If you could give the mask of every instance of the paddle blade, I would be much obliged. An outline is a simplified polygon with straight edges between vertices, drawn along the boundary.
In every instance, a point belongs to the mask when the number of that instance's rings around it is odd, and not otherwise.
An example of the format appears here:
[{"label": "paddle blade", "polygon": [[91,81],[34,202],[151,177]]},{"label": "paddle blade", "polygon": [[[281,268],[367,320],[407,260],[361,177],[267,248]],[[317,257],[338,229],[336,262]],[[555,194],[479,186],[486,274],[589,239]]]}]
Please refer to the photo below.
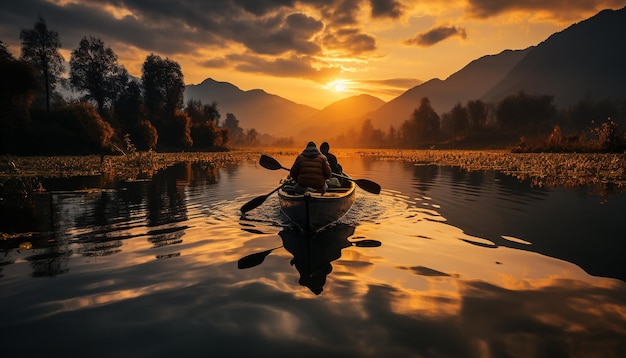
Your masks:
[{"label": "paddle blade", "polygon": [[264,195],[255,198],[244,204],[240,209],[241,213],[245,213],[256,208],[262,204],[267,199],[268,195]]},{"label": "paddle blade", "polygon": [[259,161],[260,165],[265,168],[270,170],[274,170],[285,169],[277,160],[273,158],[263,154],[260,158]]},{"label": "paddle blade", "polygon": [[368,192],[375,194],[379,194],[381,190],[381,186],[378,184],[370,180],[364,179],[357,179],[353,181],[362,189]]},{"label": "paddle blade", "polygon": [[265,251],[252,254],[244,257],[238,260],[238,264],[237,265],[238,269],[245,269],[260,265],[265,259],[274,249],[270,249]]},{"label": "paddle blade", "polygon": [[358,247],[378,247],[382,245],[381,241],[370,239],[363,239],[365,240],[361,240],[353,242],[352,243],[352,244]]}]

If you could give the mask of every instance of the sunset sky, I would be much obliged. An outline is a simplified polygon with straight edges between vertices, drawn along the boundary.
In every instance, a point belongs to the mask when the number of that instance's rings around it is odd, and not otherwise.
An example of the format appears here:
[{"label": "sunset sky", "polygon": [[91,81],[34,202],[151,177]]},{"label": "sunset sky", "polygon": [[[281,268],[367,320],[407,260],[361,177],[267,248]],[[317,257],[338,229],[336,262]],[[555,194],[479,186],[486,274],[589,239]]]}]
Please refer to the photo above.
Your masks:
[{"label": "sunset sky", "polygon": [[420,1],[386,0],[301,1],[287,0],[235,0],[223,1],[189,0],[174,1],[160,0],[0,0],[0,39],[17,58],[20,54],[19,30],[32,27],[40,14],[45,19],[49,29],[59,33],[63,47],[61,52],[67,62],[81,39],[86,36],[97,36],[118,55],[120,63],[134,76],[141,77],[141,66],[150,52],[180,63],[187,84],[197,84],[208,78],[232,83],[243,90],[260,88],[270,93],[320,109],[342,98],[365,93],[388,101],[421,82],[434,78],[444,79],[479,57],[498,53],[506,49],[521,49],[536,45],[551,35],[606,8],[617,9],[626,6],[626,0],[424,0]]}]

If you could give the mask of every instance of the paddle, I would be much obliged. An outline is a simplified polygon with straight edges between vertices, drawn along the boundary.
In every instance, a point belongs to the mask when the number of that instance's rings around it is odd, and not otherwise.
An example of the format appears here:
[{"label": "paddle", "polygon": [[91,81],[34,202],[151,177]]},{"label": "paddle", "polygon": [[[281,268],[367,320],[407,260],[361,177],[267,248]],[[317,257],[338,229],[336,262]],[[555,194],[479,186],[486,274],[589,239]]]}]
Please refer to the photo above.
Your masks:
[{"label": "paddle", "polygon": [[279,248],[283,248],[282,244],[281,246],[271,249],[256,253],[251,254],[244,257],[238,260],[238,269],[245,269],[260,265],[271,252]]},{"label": "paddle", "polygon": [[[261,264],[269,254],[275,250],[283,247],[282,244],[281,246],[260,252],[254,253],[246,256],[238,260],[238,269],[245,269],[257,266]],[[350,242],[353,246],[362,247],[378,247],[382,245],[381,241],[370,239],[361,240]]]},{"label": "paddle", "polygon": [[269,193],[265,195],[259,196],[251,200],[243,205],[240,209],[241,213],[245,213],[256,208],[262,204],[263,204],[266,199],[272,194],[280,189],[283,185],[281,184],[280,186],[273,190]]},{"label": "paddle", "polygon": [[[373,181],[365,179],[353,179],[347,176],[340,174],[332,173],[332,175],[346,179],[354,182],[362,189],[371,193],[375,194],[379,194],[381,190],[381,186]],[[272,170],[276,170],[283,169],[289,171],[289,169],[281,165],[278,161],[273,158],[263,154],[261,156],[259,161],[260,165],[267,169]]]}]

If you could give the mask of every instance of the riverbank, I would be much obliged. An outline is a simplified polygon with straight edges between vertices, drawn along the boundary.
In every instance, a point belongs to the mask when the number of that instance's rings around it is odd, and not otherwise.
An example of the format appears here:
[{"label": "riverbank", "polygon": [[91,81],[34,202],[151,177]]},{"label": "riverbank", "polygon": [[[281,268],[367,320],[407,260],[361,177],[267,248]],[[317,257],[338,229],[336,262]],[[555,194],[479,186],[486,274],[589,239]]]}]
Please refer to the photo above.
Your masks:
[{"label": "riverbank", "polygon": [[[529,180],[533,186],[551,186],[578,187],[588,185],[606,185],[617,188],[626,187],[626,154],[582,153],[514,153],[504,150],[417,150],[340,149],[334,152],[339,158],[349,156],[364,156],[373,157],[379,160],[399,160],[411,162],[417,165],[457,166],[469,171],[480,170],[493,170],[502,172],[522,180]],[[126,180],[147,179],[160,170],[180,162],[201,162],[213,167],[222,167],[230,163],[245,161],[256,162],[261,153],[272,155],[298,155],[300,149],[246,149],[228,152],[170,153],[143,152],[125,156],[66,156],[42,157],[0,156],[0,183],[17,178],[91,176],[98,175]]]}]

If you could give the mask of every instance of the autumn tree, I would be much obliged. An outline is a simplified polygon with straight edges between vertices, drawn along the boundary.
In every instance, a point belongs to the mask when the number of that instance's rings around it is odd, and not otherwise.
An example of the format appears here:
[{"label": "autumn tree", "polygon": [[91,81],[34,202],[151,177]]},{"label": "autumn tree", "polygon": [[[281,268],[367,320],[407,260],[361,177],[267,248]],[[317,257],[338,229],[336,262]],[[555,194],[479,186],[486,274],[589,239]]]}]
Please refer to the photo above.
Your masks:
[{"label": "autumn tree", "polygon": [[217,108],[217,103],[213,101],[212,105],[204,104],[199,100],[190,99],[187,103],[185,111],[192,121],[191,133],[195,148],[207,148],[226,145],[228,138],[228,130],[224,128],[218,128],[219,120],[221,116]]},{"label": "autumn tree", "polygon": [[50,99],[52,94],[60,80],[60,76],[63,71],[63,64],[64,60],[59,51],[61,44],[58,32],[49,30],[44,19],[40,16],[32,29],[22,29],[19,36],[21,42],[21,60],[25,61],[36,69],[45,90],[46,113],[50,113]]},{"label": "autumn tree", "polygon": [[79,43],[79,47],[72,52],[70,63],[70,83],[74,89],[85,92],[84,100],[95,100],[99,114],[103,115],[104,110],[106,103],[111,104],[116,98],[125,88],[129,79],[128,73],[124,67],[118,63],[118,57],[110,47],[105,47],[104,42],[100,39],[92,36],[88,38],[84,37]]}]

